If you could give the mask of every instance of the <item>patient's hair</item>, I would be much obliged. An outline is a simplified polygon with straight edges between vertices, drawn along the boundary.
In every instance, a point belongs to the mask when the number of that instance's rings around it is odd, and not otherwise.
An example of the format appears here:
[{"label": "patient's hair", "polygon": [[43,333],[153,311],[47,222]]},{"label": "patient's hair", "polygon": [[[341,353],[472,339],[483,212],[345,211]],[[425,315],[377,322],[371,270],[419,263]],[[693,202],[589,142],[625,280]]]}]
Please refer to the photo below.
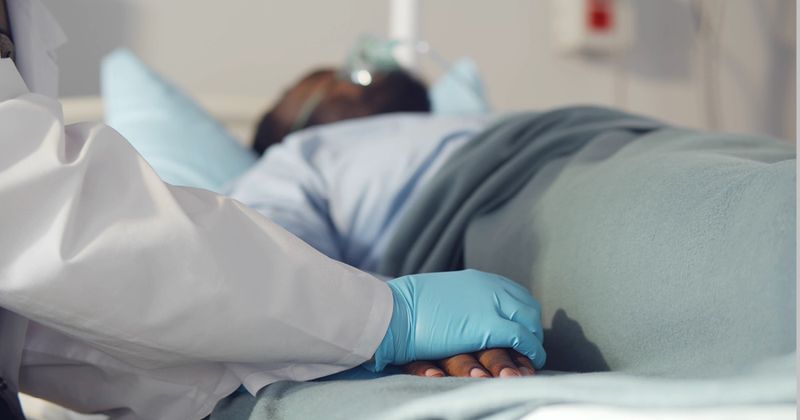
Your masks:
[{"label": "patient's hair", "polygon": [[260,156],[271,145],[281,142],[283,138],[293,131],[308,127],[347,119],[394,112],[430,112],[430,106],[426,86],[420,81],[408,73],[400,70],[381,73],[373,73],[372,83],[367,86],[360,86],[342,78],[336,70],[327,68],[314,71],[304,77],[297,83],[285,91],[282,97],[262,118],[258,125],[252,147]]}]

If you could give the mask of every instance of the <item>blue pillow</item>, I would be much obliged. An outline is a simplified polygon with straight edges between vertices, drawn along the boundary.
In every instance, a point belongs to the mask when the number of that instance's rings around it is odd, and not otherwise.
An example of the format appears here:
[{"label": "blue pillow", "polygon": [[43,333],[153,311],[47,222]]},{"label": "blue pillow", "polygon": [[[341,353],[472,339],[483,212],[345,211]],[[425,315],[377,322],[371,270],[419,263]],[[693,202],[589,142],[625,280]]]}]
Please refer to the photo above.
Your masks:
[{"label": "blue pillow", "polygon": [[106,123],[122,134],[145,159],[162,179],[170,184],[200,188],[221,192],[224,186],[251,166],[256,160],[255,155],[235,140],[221,124],[216,121],[189,97],[145,65],[129,50],[116,50],[103,59],[101,71],[101,81]]},{"label": "blue pillow", "polygon": [[470,58],[462,58],[454,63],[447,72],[437,80],[429,90],[429,95],[433,113],[443,115],[473,115],[486,114],[491,110],[486,98],[481,77],[476,64]]}]

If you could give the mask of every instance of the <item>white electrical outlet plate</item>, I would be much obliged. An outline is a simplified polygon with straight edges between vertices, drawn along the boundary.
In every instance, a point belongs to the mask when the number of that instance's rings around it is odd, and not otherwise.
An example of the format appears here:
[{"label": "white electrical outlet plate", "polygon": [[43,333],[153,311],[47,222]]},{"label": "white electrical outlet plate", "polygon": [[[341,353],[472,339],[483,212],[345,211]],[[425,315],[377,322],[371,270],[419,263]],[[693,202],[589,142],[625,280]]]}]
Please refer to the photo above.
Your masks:
[{"label": "white electrical outlet plate", "polygon": [[629,0],[551,0],[550,4],[553,15],[553,26],[556,48],[563,53],[584,54],[614,54],[628,49],[631,45],[633,30],[632,5]]}]

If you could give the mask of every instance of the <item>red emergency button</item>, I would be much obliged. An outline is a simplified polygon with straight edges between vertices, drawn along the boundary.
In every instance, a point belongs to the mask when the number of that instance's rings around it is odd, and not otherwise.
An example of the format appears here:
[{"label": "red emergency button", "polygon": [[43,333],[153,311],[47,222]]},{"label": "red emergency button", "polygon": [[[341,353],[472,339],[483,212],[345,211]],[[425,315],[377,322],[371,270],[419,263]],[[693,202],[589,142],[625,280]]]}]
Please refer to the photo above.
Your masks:
[{"label": "red emergency button", "polygon": [[593,32],[605,32],[611,30],[613,23],[613,0],[586,0],[586,12],[588,29]]}]

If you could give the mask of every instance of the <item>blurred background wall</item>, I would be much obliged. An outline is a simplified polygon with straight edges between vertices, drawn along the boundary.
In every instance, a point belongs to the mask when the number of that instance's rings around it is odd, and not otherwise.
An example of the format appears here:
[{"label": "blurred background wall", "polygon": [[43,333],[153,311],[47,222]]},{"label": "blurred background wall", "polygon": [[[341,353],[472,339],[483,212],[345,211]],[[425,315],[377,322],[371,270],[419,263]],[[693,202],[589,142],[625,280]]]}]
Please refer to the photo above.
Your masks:
[{"label": "blurred background wall", "polygon": [[[691,127],[772,135],[794,141],[796,133],[795,120],[795,0],[629,0],[633,26],[632,44],[625,53],[611,56],[564,55],[555,48],[552,0],[421,0],[420,33],[436,50],[452,60],[467,55],[476,61],[484,77],[490,101],[496,110],[538,109],[576,103],[592,103],[612,105]],[[248,95],[262,98],[265,108],[292,82],[314,66],[341,64],[357,36],[363,33],[387,34],[389,0],[43,0],[60,22],[71,41],[59,51],[62,96],[94,95],[99,93],[98,68],[100,58],[116,46],[127,46],[157,70],[193,94]],[[715,43],[704,42],[703,21],[715,31]],[[702,19],[696,13],[701,2],[706,13]],[[429,71],[429,81],[439,74]]]}]

